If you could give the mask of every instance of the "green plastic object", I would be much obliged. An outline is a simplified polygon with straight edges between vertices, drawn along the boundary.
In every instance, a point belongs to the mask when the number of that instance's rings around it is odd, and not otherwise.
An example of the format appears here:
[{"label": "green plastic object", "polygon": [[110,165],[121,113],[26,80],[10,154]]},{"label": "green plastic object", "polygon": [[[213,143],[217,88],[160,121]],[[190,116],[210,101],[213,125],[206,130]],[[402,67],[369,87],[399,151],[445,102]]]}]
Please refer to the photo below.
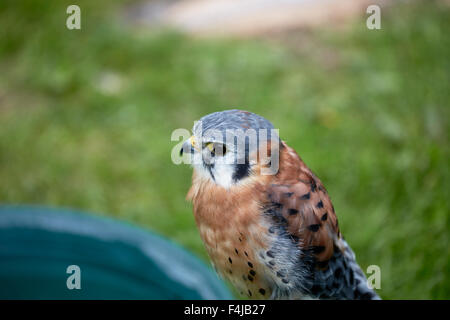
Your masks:
[{"label": "green plastic object", "polygon": [[[233,299],[231,294],[213,271],[198,259],[180,247],[161,237],[142,229],[107,218],[102,218],[70,210],[66,210],[27,206],[0,206],[0,299]],[[76,272],[67,269],[71,264],[79,267],[79,288],[68,289],[68,278],[74,276]],[[69,287],[73,287],[76,282],[73,277],[69,280]]]}]

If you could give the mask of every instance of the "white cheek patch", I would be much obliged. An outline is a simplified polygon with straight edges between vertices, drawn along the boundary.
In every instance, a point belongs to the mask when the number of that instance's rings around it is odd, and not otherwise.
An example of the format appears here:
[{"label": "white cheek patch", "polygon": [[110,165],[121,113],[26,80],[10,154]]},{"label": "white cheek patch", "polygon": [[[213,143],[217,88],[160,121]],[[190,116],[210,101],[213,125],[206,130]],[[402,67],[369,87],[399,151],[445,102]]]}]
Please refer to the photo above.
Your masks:
[{"label": "white cheek patch", "polygon": [[233,165],[225,164],[216,164],[212,170],[213,174],[214,174],[215,182],[219,185],[225,188],[227,188],[231,187],[233,183],[233,179],[232,179],[234,171],[234,167]]},{"label": "white cheek patch", "polygon": [[225,188],[229,188],[236,183],[233,180],[233,176],[235,172],[236,166],[236,154],[232,152],[228,152],[222,157],[215,157],[214,166],[212,170],[215,178],[215,182],[219,185]]},{"label": "white cheek patch", "polygon": [[[218,156],[212,159],[211,173],[209,170],[204,164],[201,153],[197,152],[194,153],[192,165],[198,174],[205,178],[212,180],[217,184],[227,189],[234,185],[233,176],[235,172],[236,166],[235,155],[231,152],[226,154],[222,157]],[[214,178],[211,176],[213,174]]]}]

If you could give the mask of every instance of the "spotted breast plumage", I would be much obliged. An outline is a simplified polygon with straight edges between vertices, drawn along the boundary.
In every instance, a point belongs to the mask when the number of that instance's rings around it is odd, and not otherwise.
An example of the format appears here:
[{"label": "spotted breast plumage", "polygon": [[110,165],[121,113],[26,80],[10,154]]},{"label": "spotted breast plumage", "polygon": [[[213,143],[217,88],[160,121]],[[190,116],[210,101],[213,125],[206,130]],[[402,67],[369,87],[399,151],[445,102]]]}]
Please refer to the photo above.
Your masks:
[{"label": "spotted breast plumage", "polygon": [[243,110],[227,110],[206,115],[194,125],[193,136],[184,143],[181,152],[189,155],[194,170],[191,187],[186,198],[193,202],[194,215],[200,234],[215,270],[234,285],[241,294],[256,299],[379,299],[378,295],[367,286],[366,278],[356,261],[354,253],[341,235],[335,211],[325,188],[321,182],[311,171],[293,149],[280,139],[272,124],[261,116]]}]

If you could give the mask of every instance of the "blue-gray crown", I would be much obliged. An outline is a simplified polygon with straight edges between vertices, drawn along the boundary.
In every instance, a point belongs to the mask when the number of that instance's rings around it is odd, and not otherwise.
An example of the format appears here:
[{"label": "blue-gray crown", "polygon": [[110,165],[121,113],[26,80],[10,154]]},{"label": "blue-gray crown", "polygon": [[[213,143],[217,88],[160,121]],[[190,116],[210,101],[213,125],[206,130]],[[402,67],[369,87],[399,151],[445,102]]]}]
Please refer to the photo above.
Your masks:
[{"label": "blue-gray crown", "polygon": [[[225,139],[225,134],[226,130],[243,130],[244,132],[250,129],[255,130],[258,137],[258,143],[260,137],[267,141],[274,138],[279,139],[277,134],[271,131],[274,127],[271,122],[263,117],[251,112],[236,109],[232,109],[209,114],[201,118],[194,127],[194,134],[207,139],[211,136],[208,132],[213,131],[222,133],[222,139]],[[265,129],[266,134],[261,137],[259,136],[261,129]],[[217,136],[215,140],[218,140]],[[231,141],[227,141],[229,144]]]}]

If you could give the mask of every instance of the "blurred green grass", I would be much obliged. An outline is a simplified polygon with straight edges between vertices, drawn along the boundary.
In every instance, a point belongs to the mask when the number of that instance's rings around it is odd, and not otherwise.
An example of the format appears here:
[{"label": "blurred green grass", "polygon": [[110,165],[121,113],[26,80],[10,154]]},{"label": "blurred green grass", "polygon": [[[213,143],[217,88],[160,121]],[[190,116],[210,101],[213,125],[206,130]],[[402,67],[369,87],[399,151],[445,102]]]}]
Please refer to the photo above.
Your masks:
[{"label": "blurred green grass", "polygon": [[82,9],[82,31],[70,31],[65,28],[66,8],[71,1],[1,1],[0,7],[0,202],[42,204],[77,208],[110,215],[156,230],[190,249],[206,260],[206,254],[196,229],[190,205],[183,199],[190,185],[191,168],[173,165],[169,156],[175,143],[169,140],[174,128],[190,128],[195,120],[208,113],[236,106],[261,114],[272,121],[284,140],[295,149],[325,184],[334,203],[343,233],[353,248],[362,267],[379,264],[382,274],[380,297],[387,299],[450,299],[449,200],[449,151],[450,9],[433,1],[417,1],[400,4],[382,12],[382,31],[367,31],[363,17],[349,29],[337,31],[310,31],[307,37],[291,46],[264,40],[195,40],[171,31],[149,32],[125,26],[117,14],[126,1],[77,1]]}]

